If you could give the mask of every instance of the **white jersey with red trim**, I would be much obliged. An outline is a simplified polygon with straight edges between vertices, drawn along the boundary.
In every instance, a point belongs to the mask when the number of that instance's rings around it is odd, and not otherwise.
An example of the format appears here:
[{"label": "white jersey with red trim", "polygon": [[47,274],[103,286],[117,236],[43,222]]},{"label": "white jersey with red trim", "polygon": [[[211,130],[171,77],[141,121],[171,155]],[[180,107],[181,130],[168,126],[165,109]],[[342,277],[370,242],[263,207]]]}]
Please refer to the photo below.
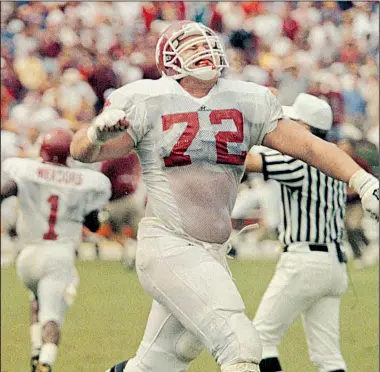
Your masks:
[{"label": "white jersey with red trim", "polygon": [[130,123],[128,131],[135,143],[142,167],[143,177],[148,193],[147,216],[160,218],[171,230],[182,232],[202,241],[222,243],[228,239],[231,229],[230,215],[236,199],[237,188],[243,173],[246,154],[252,146],[261,144],[265,135],[276,128],[278,119],[282,118],[282,108],[273,94],[266,88],[253,83],[219,79],[208,95],[202,98],[194,98],[173,79],[164,77],[158,80],[141,80],[127,85],[111,93],[105,105],[105,110],[116,108],[124,110]]},{"label": "white jersey with red trim", "polygon": [[109,179],[100,172],[84,169],[74,169],[63,166],[55,165],[24,158],[9,158],[3,162],[3,171],[16,183],[18,188],[19,214],[17,222],[17,231],[23,243],[27,244],[56,241],[62,242],[67,241],[78,243],[81,238],[82,224],[85,216],[92,211],[102,208],[111,196],[111,187]]}]

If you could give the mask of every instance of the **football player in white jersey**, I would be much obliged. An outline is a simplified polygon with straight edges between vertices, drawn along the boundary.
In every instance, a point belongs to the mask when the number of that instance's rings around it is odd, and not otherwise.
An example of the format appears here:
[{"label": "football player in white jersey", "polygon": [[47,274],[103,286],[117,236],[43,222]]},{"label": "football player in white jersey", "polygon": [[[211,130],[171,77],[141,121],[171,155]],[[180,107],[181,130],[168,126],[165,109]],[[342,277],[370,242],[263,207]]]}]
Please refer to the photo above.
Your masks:
[{"label": "football player in white jersey", "polygon": [[135,149],[140,158],[143,178],[148,194],[146,216],[139,224],[136,268],[142,286],[154,299],[145,334],[135,357],[112,367],[109,371],[142,372],[186,372],[190,363],[206,346],[224,372],[258,372],[261,355],[261,345],[259,335],[245,314],[244,303],[230,275],[226,261],[227,241],[231,231],[231,214],[240,180],[243,174],[246,155],[252,146],[261,144],[298,157],[332,175],[352,184],[362,194],[362,202],[378,215],[378,204],[372,193],[378,186],[377,180],[362,171],[357,164],[336,147],[315,137],[298,125],[283,117],[281,106],[269,89],[253,83],[220,79],[221,70],[228,65],[223,47],[217,35],[210,29],[201,24],[188,21],[175,22],[166,29],[159,40],[156,51],[156,59],[162,78],[156,81],[144,80],[134,82],[114,91],[110,96],[103,111],[89,127],[78,130],[70,147],[73,157],[85,163],[120,157]]},{"label": "football player in white jersey", "polygon": [[79,278],[75,268],[75,249],[81,240],[82,224],[86,225],[92,232],[99,228],[98,212],[111,197],[111,187],[109,179],[99,172],[85,169],[75,169],[66,167],[66,160],[70,153],[71,131],[57,128],[49,131],[44,135],[40,152],[43,162],[25,158],[7,158],[3,164],[3,170],[10,179],[2,188],[1,193],[2,199],[16,194],[19,201],[19,213],[16,230],[23,247],[16,261],[18,275],[31,293],[31,325],[30,330],[32,346],[31,371],[50,372],[57,356],[61,328],[65,312],[74,299]]},{"label": "football player in white jersey", "polygon": [[[11,197],[1,203],[1,266],[13,263],[15,257],[17,253],[17,241],[15,231],[15,224],[17,217],[17,211],[18,205],[16,197]],[[1,186],[7,183],[8,177],[3,171],[2,164],[7,158],[25,155],[19,145],[18,134],[8,126],[10,122],[5,121],[5,124],[2,123],[1,128],[1,147],[0,145],[1,153]]]}]

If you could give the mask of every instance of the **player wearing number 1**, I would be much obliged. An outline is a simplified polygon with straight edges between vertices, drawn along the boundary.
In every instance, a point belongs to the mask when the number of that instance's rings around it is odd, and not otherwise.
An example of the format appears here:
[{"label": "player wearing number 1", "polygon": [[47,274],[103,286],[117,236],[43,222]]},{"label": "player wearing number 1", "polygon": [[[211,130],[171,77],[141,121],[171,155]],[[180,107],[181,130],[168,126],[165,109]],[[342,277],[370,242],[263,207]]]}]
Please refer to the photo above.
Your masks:
[{"label": "player wearing number 1", "polygon": [[1,194],[2,198],[14,195],[18,195],[20,212],[17,222],[17,232],[23,245],[21,252],[17,259],[17,269],[19,277],[30,291],[31,297],[31,325],[30,330],[32,346],[31,371],[50,372],[57,356],[61,326],[67,309],[74,299],[79,278],[75,269],[75,250],[81,239],[82,223],[92,231],[96,231],[99,227],[98,212],[111,196],[111,185],[109,179],[100,172],[84,169],[74,169],[66,167],[66,160],[70,153],[71,133],[63,129],[53,129],[45,134],[41,146],[41,156],[44,162],[23,158],[9,158],[4,161],[2,170],[9,176],[10,181],[2,187]]},{"label": "player wearing number 1", "polygon": [[347,182],[354,173],[356,187],[360,187],[367,207],[378,214],[378,203],[371,197],[376,184],[342,151],[312,135],[296,123],[283,118],[281,106],[269,89],[252,83],[221,79],[220,72],[228,65],[223,47],[217,35],[210,29],[199,23],[184,21],[173,23],[160,37],[156,51],[156,60],[163,77],[157,81],[143,80],[129,84],[113,92],[104,110],[89,127],[77,131],[71,146],[72,155],[79,160],[89,162],[117,158],[126,154],[134,147],[140,159],[143,179],[147,187],[148,197],[146,216],[139,224],[136,268],[143,289],[154,298],[144,337],[134,358],[111,367],[110,372],[186,372],[190,363],[205,346],[221,367],[222,372],[258,372],[261,355],[260,337],[245,314],[244,303],[230,275],[226,261],[227,241],[231,231],[230,215],[235,201],[239,182],[244,172],[244,164],[247,152],[253,145],[263,144],[302,159]]}]

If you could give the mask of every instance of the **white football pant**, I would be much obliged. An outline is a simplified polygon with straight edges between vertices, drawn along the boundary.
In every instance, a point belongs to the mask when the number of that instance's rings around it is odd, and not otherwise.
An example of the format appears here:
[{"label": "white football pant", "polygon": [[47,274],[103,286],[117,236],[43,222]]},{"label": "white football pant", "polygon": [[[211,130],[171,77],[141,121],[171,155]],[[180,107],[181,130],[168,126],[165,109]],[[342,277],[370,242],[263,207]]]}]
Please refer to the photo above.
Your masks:
[{"label": "white football pant", "polygon": [[62,325],[67,308],[71,305],[74,300],[79,281],[79,277],[75,268],[75,248],[74,244],[65,244],[53,242],[49,242],[41,245],[26,245],[21,251],[16,261],[17,271],[18,275],[25,285],[33,294],[38,299],[39,307],[39,322],[42,326],[49,321],[55,321],[58,325]]},{"label": "white football pant", "polygon": [[231,277],[226,260],[226,245],[203,243],[191,238],[175,234],[155,218],[144,218],[140,224],[139,229],[136,269],[141,283],[146,292],[154,298],[144,337],[135,357],[129,361],[125,369],[126,372],[184,372],[188,370],[189,364],[206,346],[218,363],[223,367],[239,363],[258,363],[261,358],[261,346],[259,336],[252,324],[244,313],[245,307],[241,297]]},{"label": "white football pant", "polygon": [[278,357],[278,351],[277,347],[291,324],[301,315],[306,335],[310,358],[320,372],[326,372],[341,369],[346,370],[346,365],[340,352],[340,329],[339,316],[341,297],[347,289],[348,283],[346,265],[339,262],[334,244],[328,244],[329,252],[310,251],[303,242],[289,245],[288,252],[282,254],[273,277],[261,301],[253,322],[260,335],[263,348],[263,358]]}]

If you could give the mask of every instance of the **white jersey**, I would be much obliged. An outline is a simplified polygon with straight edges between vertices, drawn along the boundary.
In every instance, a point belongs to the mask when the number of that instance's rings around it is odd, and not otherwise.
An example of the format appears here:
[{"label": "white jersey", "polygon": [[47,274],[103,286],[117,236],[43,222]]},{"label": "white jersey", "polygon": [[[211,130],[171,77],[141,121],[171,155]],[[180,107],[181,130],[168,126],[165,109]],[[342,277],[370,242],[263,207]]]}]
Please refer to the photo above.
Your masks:
[{"label": "white jersey", "polygon": [[22,158],[9,158],[3,162],[3,170],[10,178],[16,182],[18,188],[19,212],[17,223],[17,231],[23,243],[27,244],[54,241],[62,242],[67,241],[78,243],[81,239],[82,225],[85,216],[96,209],[100,209],[109,200],[111,193],[111,187],[109,179],[101,173],[85,169],[73,169],[62,166],[39,162],[35,160]]},{"label": "white jersey", "polygon": [[143,178],[148,192],[147,216],[159,218],[172,230],[187,234],[202,241],[222,243],[228,239],[231,231],[231,223],[230,214],[235,202],[238,186],[243,173],[246,154],[252,146],[261,144],[265,135],[276,128],[278,119],[282,118],[282,109],[278,101],[268,89],[253,83],[220,79],[205,98],[194,98],[172,79],[164,77],[158,80],[141,80],[127,85],[114,91],[108,98],[104,109],[116,108],[124,110],[130,123],[128,131],[134,141],[141,162]]}]

